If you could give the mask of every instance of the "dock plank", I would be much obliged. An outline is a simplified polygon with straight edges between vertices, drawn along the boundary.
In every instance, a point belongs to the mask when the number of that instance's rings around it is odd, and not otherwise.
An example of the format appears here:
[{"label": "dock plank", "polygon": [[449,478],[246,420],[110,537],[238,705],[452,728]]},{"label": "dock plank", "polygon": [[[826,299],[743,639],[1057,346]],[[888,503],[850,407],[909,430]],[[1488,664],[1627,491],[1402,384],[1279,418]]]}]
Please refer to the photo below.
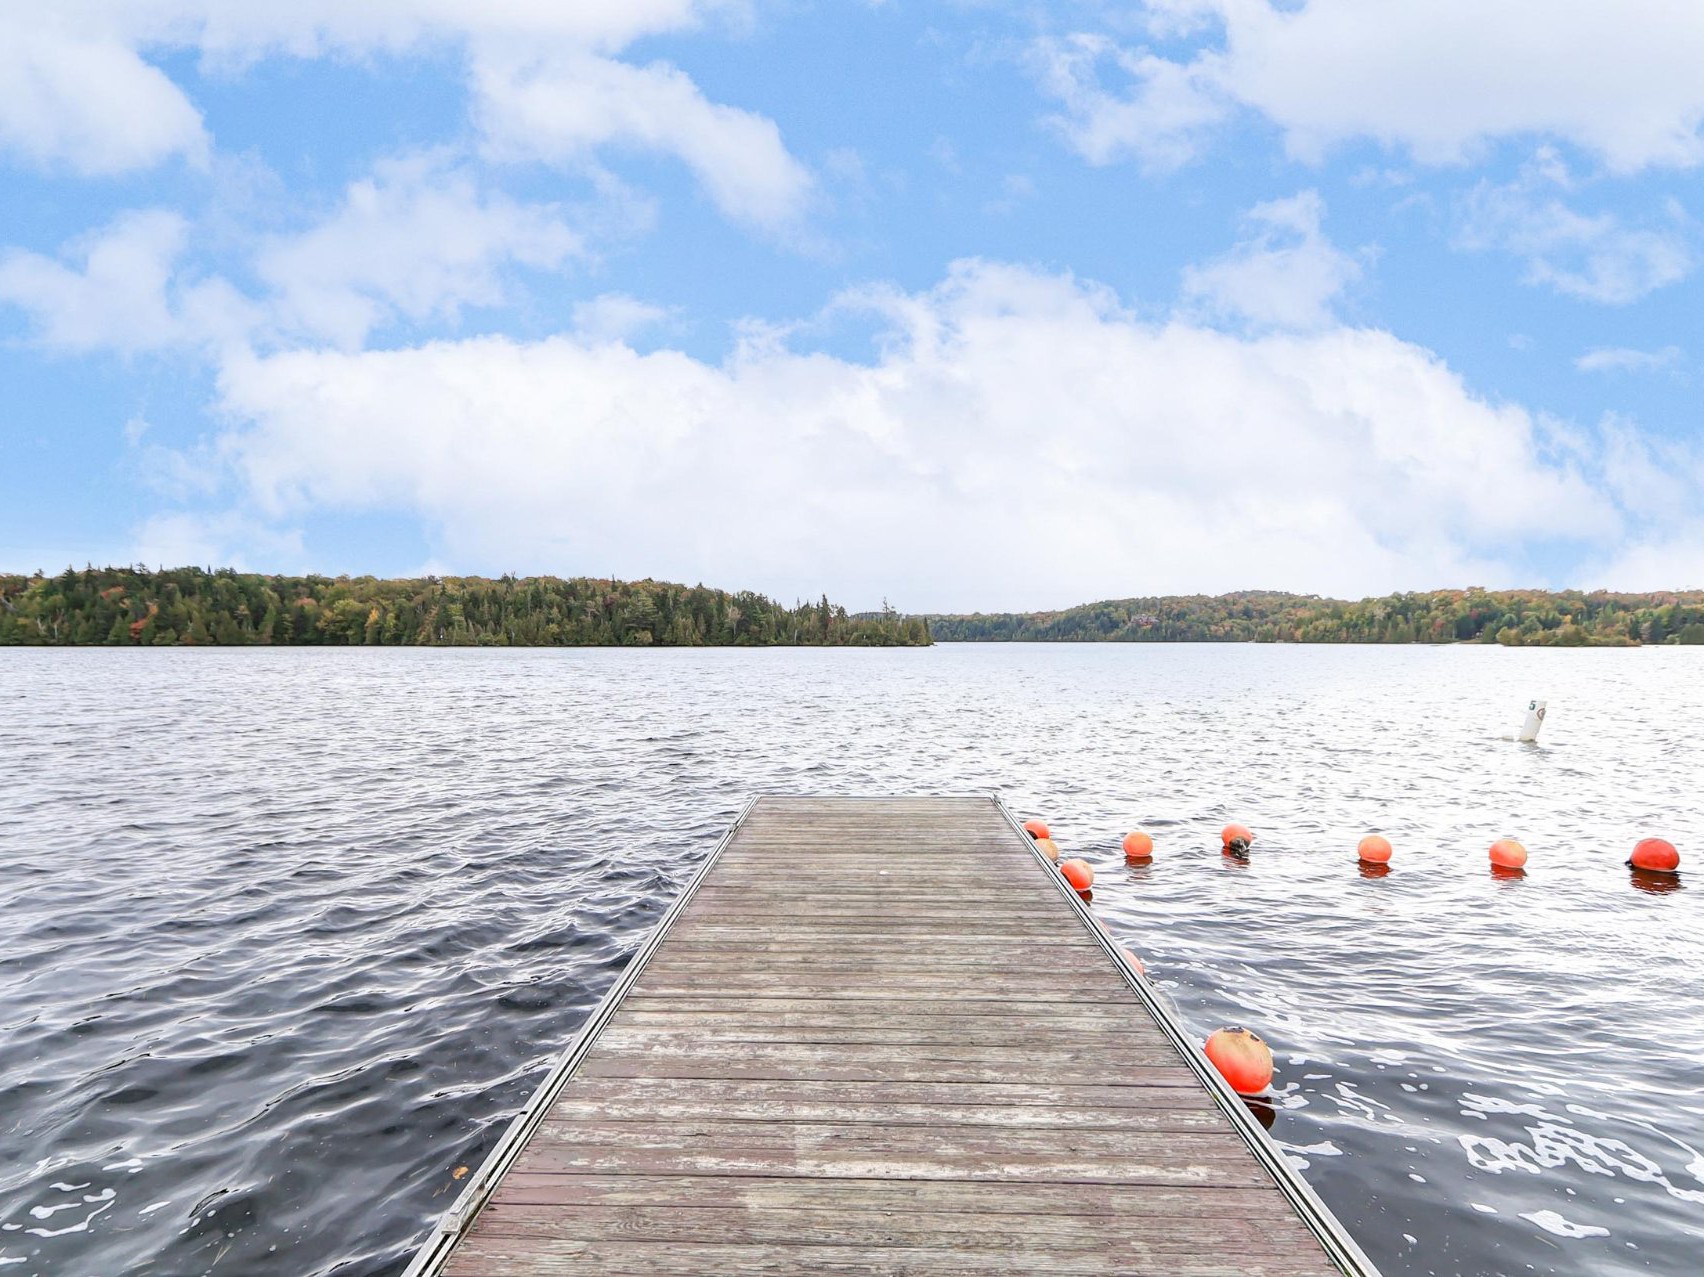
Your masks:
[{"label": "dock plank", "polygon": [[1295,1202],[1169,1038],[1073,905],[995,801],[983,799],[785,799],[758,800],[581,1048],[475,1219],[420,1272],[465,1277],[542,1277],[546,1274],[938,1274],[1142,1272],[1190,1277],[1318,1277],[1339,1271]]}]

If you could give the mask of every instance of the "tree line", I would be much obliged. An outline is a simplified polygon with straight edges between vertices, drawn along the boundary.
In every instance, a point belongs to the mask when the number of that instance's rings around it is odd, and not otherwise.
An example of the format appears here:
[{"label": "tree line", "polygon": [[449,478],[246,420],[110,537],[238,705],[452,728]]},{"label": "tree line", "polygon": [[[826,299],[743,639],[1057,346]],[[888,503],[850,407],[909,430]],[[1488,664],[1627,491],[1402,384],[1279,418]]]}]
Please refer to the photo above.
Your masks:
[{"label": "tree line", "polygon": [[1216,596],[1176,596],[1103,601],[1051,612],[928,616],[931,635],[940,642],[1013,641],[1259,642],[1330,643],[1498,643],[1508,646],[1633,646],[1647,644],[1704,644],[1704,591],[1639,594],[1564,591],[1463,589],[1401,594],[1351,601],[1273,592],[1245,592]]},{"label": "tree line", "polygon": [[198,569],[89,568],[47,576],[0,575],[0,645],[165,645],[724,646],[921,646],[932,641],[924,619],[901,617],[891,610],[854,616],[825,598],[789,608],[760,594],[644,580],[631,582],[592,578],[442,577],[390,580],[368,577],[281,576]]}]

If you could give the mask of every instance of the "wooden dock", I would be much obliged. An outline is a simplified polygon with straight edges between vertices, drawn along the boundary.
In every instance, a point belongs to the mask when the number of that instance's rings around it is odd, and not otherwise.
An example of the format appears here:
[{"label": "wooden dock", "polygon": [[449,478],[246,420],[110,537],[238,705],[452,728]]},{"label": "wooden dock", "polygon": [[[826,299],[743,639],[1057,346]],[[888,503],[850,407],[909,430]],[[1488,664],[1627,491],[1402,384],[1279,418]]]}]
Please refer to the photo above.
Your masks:
[{"label": "wooden dock", "polygon": [[1141,1273],[1180,1277],[1377,1273],[1248,1112],[994,798],[879,799],[760,798],[747,809],[658,927],[409,1269],[406,1277],[541,1277],[546,1274]]}]

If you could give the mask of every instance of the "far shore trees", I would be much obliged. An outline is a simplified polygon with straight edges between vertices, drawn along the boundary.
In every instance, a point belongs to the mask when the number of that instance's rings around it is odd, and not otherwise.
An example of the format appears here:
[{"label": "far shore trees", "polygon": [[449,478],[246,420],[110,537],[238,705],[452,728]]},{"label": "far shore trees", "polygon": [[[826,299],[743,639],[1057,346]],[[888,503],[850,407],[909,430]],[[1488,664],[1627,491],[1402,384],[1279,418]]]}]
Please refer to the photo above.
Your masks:
[{"label": "far shore trees", "polygon": [[918,646],[931,642],[925,621],[896,615],[854,616],[826,599],[790,608],[759,594],[651,581],[627,582],[596,578],[436,577],[409,580],[271,576],[205,569],[85,568],[48,576],[0,576],[0,644],[151,646],[173,645],[470,646],[760,646],[793,645]]},{"label": "far shore trees", "polygon": [[1353,602],[1284,593],[1261,592],[1103,601],[1053,612],[929,616],[931,632],[936,641],[1053,641],[1375,643],[1498,643],[1508,646],[1629,646],[1649,644],[1704,644],[1704,591],[1639,594],[1464,589],[1398,594]]}]

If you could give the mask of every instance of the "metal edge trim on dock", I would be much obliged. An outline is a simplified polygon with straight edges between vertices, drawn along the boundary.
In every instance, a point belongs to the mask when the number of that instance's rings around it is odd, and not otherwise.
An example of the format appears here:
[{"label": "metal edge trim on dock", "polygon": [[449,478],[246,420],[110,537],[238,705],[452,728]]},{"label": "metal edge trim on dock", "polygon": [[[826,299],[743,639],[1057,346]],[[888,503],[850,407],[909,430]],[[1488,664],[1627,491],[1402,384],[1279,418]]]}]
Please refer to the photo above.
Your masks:
[{"label": "metal edge trim on dock", "polygon": [[1276,1144],[1173,1014],[1143,977],[1130,964],[1113,938],[1100,926],[1088,906],[1039,849],[997,794],[990,796],[998,810],[1024,842],[1120,972],[1162,1030],[1220,1108],[1328,1256],[1349,1277],[1380,1277],[1379,1271],[1331,1211],[1287,1161]]},{"label": "metal edge trim on dock", "polygon": [[673,924],[748,817],[758,798],[754,796],[741,807],[739,814],[653,928],[646,939],[517,1116],[511,1122],[477,1172],[402,1273],[402,1277],[435,1277],[547,1114],[562,1089],[610,1017],[614,1014]]}]

